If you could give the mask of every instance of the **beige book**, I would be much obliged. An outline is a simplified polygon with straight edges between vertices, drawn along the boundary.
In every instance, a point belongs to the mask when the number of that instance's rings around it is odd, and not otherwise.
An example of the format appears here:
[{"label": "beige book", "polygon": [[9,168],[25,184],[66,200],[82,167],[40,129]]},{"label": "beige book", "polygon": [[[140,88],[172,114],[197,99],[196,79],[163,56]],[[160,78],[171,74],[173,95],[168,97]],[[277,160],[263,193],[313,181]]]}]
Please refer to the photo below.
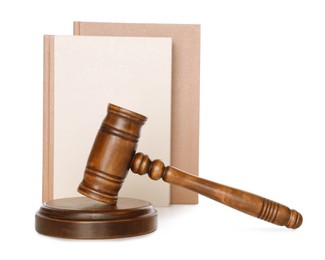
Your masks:
[{"label": "beige book", "polygon": [[[173,42],[172,73],[172,100],[171,159],[171,164],[176,167],[196,175],[198,175],[199,169],[199,100],[200,78],[200,25],[186,24],[143,24],[121,23],[80,22],[79,22],[74,22],[74,34],[79,35],[118,36],[145,37],[171,37]],[[171,203],[180,204],[185,203],[194,204],[198,202],[198,195],[193,192],[177,186],[171,185]]]},{"label": "beige book", "polygon": [[[144,125],[139,143],[138,150],[170,163],[171,117],[171,75],[172,43],[171,38],[123,37],[45,36],[44,55],[44,160],[43,183],[43,201],[60,198],[80,196],[76,190],[82,179],[88,157],[97,132],[105,115],[108,103],[112,103],[142,114],[148,117],[148,121]],[[170,186],[161,180],[153,181],[147,176],[139,176],[130,172],[119,194],[122,197],[129,197],[143,199],[151,202],[157,206],[165,206],[170,204]]]}]

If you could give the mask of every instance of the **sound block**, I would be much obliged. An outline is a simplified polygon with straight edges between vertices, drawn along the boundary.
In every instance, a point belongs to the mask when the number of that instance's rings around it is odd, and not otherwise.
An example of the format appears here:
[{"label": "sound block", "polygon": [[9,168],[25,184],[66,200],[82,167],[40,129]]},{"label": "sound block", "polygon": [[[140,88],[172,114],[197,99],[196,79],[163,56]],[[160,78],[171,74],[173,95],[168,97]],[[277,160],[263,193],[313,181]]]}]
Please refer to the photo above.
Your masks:
[{"label": "sound block", "polygon": [[74,198],[68,198],[52,200],[44,203],[36,213],[35,218],[35,228],[38,233],[49,236],[65,238],[84,239],[92,239],[119,238],[135,236],[146,234],[157,230],[157,212],[150,203],[142,200],[127,198],[119,198],[115,206],[110,205],[84,197],[76,197]]}]

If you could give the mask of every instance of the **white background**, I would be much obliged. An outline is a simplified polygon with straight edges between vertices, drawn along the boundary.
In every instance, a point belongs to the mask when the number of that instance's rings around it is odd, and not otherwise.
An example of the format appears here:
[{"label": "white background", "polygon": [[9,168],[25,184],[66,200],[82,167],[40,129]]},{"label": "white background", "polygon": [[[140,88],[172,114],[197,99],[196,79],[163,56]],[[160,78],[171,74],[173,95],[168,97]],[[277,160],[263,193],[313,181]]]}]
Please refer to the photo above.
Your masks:
[{"label": "white background", "polygon": [[[1,132],[0,138],[1,178],[1,241],[0,259],[32,258],[37,259],[147,259],[206,259],[324,259],[324,209],[325,139],[325,33],[325,7],[323,1],[153,1],[65,1],[2,1],[0,5],[0,91]],[[153,234],[129,239],[82,241],[50,238],[39,235],[34,231],[34,214],[40,205],[41,197],[42,119],[42,72],[43,34],[72,34],[72,23],[76,20],[87,21],[163,23],[200,23],[202,27],[200,173],[203,177],[259,194],[297,209],[304,215],[304,223],[300,229],[293,231],[250,217],[202,197],[198,206],[175,206],[159,209],[159,229]]]}]

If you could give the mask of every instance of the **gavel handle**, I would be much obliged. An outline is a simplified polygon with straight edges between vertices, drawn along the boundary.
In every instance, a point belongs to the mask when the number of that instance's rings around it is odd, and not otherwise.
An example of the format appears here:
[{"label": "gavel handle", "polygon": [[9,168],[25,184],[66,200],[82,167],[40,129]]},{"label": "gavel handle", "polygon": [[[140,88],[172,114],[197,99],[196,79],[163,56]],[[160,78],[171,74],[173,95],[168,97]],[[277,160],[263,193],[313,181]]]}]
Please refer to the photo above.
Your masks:
[{"label": "gavel handle", "polygon": [[132,171],[141,175],[147,173],[151,179],[157,180],[161,178],[166,182],[187,188],[219,202],[242,212],[280,226],[285,226],[288,228],[297,229],[302,223],[303,219],[301,214],[295,210],[292,210],[283,205],[254,194],[217,183],[189,174],[170,166],[165,167],[162,161],[158,160],[151,161],[148,156],[141,153],[137,153],[134,158],[131,168]]}]

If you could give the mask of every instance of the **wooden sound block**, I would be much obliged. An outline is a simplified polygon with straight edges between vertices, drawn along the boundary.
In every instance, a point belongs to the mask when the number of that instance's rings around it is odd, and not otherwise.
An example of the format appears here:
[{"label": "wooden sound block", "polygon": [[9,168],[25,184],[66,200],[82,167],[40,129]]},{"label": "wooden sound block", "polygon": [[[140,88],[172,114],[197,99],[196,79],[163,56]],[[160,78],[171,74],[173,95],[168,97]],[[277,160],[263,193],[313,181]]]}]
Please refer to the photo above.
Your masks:
[{"label": "wooden sound block", "polygon": [[118,238],[136,236],[146,234],[157,230],[157,212],[149,202],[141,200],[128,198],[119,198],[115,206],[110,205],[84,197],[76,197],[74,198],[68,198],[52,200],[44,203],[36,213],[35,218],[35,228],[38,233],[49,236],[65,238],[84,239]]}]

